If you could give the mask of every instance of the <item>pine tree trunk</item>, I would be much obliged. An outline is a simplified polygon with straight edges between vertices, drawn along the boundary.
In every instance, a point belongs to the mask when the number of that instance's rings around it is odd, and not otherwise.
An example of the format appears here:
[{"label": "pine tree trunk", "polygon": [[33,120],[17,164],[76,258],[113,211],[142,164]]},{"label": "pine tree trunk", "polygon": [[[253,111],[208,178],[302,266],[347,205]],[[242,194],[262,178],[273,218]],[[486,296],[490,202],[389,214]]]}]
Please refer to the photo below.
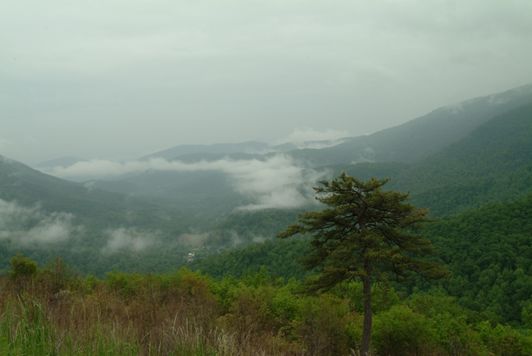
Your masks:
[{"label": "pine tree trunk", "polygon": [[363,330],[362,341],[360,351],[360,356],[368,356],[369,354],[371,336],[372,324],[372,319],[371,296],[371,282],[369,276],[365,276],[363,279],[363,289],[364,311],[364,315]]}]

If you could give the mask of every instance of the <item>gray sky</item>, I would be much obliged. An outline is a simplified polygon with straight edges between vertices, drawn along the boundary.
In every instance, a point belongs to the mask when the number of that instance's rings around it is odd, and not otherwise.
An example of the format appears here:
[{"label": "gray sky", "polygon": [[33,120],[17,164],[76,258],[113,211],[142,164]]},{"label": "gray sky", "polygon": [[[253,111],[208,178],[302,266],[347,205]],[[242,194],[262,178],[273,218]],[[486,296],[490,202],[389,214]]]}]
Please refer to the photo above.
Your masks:
[{"label": "gray sky", "polygon": [[31,163],[66,155],[118,158],[135,157],[181,143],[209,143],[250,140],[275,140],[289,135],[295,130],[336,130],[354,135],[367,133],[404,122],[439,106],[532,82],[532,1],[490,0],[462,1],[250,0],[1,0],[0,5],[0,154]]}]

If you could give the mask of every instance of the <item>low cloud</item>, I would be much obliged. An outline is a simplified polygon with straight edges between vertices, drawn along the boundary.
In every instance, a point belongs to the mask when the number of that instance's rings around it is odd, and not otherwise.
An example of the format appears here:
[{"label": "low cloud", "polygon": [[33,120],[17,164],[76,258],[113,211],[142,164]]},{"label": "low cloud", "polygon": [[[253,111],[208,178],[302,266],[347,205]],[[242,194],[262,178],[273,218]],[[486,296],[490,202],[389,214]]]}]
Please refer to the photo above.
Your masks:
[{"label": "low cloud", "polygon": [[308,204],[313,193],[311,187],[315,182],[323,177],[323,173],[299,165],[290,157],[283,155],[277,155],[267,159],[237,160],[225,159],[214,161],[202,161],[191,163],[179,161],[169,161],[162,159],[153,159],[146,161],[116,162],[104,160],[95,160],[80,162],[68,167],[57,167],[48,172],[56,176],[73,179],[83,177],[87,179],[92,179],[116,177],[127,174],[136,174],[151,171],[167,171],[182,172],[215,171],[223,172],[231,178],[235,190],[245,196],[249,197],[254,202],[239,209],[252,210],[275,208],[280,208],[284,209],[297,208]]},{"label": "low cloud", "polygon": [[193,248],[198,248],[210,245],[230,247],[237,247],[252,243],[262,243],[268,240],[266,236],[253,233],[240,233],[233,229],[226,229],[222,230],[199,233],[189,233],[181,235],[178,241],[182,246]]},{"label": "low cloud", "polygon": [[108,239],[106,244],[102,251],[105,254],[110,254],[122,251],[140,252],[158,244],[160,240],[159,234],[156,232],[146,231],[130,228],[120,228],[108,230],[105,233]]},{"label": "low cloud", "polygon": [[70,239],[71,237],[80,232],[81,228],[73,224],[73,215],[65,213],[45,213],[39,206],[29,207],[24,207],[15,202],[9,202],[0,199],[0,240],[5,240],[9,239],[18,245],[25,246],[36,244],[50,244],[64,242]]},{"label": "low cloud", "polygon": [[178,241],[179,244],[190,248],[198,248],[202,247],[209,241],[211,237],[210,233],[186,233],[179,236]]}]

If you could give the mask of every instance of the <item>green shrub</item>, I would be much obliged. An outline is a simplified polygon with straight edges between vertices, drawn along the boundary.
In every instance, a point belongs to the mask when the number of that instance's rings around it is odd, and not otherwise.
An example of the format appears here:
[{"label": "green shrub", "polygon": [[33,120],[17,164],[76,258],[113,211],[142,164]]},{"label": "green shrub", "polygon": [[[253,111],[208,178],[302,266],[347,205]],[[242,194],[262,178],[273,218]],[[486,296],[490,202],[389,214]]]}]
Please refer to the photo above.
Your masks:
[{"label": "green shrub", "polygon": [[430,322],[426,317],[411,310],[408,306],[402,305],[396,305],[387,311],[377,314],[374,323],[374,330],[373,337],[374,345],[379,355],[400,356],[429,354],[437,348],[434,342],[434,337]]},{"label": "green shrub", "polygon": [[311,355],[343,355],[348,354],[350,346],[355,346],[349,344],[350,339],[348,330],[353,317],[346,300],[343,300],[329,294],[324,294],[317,297],[307,297],[302,300],[300,306],[299,314],[297,318],[294,322],[294,330],[304,343],[307,353]]},{"label": "green shrub", "polygon": [[487,322],[481,322],[478,326],[479,332],[483,341],[495,355],[506,356],[524,356],[532,354],[532,336],[520,333],[519,331],[508,326],[499,324],[493,327]]},{"label": "green shrub", "polygon": [[13,279],[28,278],[34,276],[37,272],[37,263],[29,258],[19,255],[15,255],[10,261],[11,271],[10,269],[10,274]]}]

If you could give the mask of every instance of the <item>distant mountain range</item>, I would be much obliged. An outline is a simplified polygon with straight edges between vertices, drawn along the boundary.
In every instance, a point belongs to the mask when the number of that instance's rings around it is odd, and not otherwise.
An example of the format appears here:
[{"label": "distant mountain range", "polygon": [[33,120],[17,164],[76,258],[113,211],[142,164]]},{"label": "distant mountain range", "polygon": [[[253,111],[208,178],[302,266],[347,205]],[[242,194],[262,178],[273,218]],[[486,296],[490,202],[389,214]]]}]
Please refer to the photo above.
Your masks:
[{"label": "distant mountain range", "polygon": [[85,159],[77,157],[69,156],[64,156],[66,157],[61,157],[41,162],[34,165],[35,168],[41,170],[48,170],[52,169],[56,167],[67,167],[72,165],[78,162],[85,161]]},{"label": "distant mountain range", "polygon": [[466,137],[479,126],[504,113],[532,102],[532,85],[527,85],[500,93],[469,100],[458,104],[437,109],[428,114],[401,125],[380,131],[370,135],[355,137],[333,147],[316,150],[309,149],[290,152],[295,157],[310,161],[314,166],[337,164],[346,164],[362,162],[398,162],[411,163],[419,161]]},{"label": "distant mountain range", "polygon": [[194,157],[201,160],[202,154],[209,158],[209,155],[220,156],[236,154],[246,154],[251,155],[258,154],[262,154],[271,150],[271,146],[266,143],[251,141],[238,143],[225,143],[206,145],[180,145],[158,152],[149,155],[141,158],[142,159],[161,158],[169,160],[175,160],[184,159],[189,160]]},{"label": "distant mountain range", "polygon": [[[236,160],[266,160],[282,152],[297,164],[311,169],[326,170],[332,173],[344,170],[361,177],[379,176],[392,178],[392,187],[412,192],[415,202],[432,209],[435,214],[443,214],[506,196],[515,196],[509,189],[500,189],[501,177],[510,175],[514,168],[500,173],[501,160],[497,152],[517,150],[521,147],[529,147],[526,138],[529,133],[526,129],[529,108],[532,101],[532,84],[490,96],[470,100],[450,107],[444,107],[399,126],[384,130],[371,135],[345,139],[337,145],[320,149],[300,149],[278,150],[265,144],[254,142],[201,146],[180,146],[148,156],[182,161],[191,163],[203,160],[214,161],[224,158]],[[201,214],[212,216],[230,212],[247,198],[238,194],[225,174],[213,171],[164,172],[151,170],[116,178],[91,182],[94,186],[102,189],[141,197],[166,200],[178,205],[185,205]],[[489,185],[484,169],[499,173],[494,184],[491,194],[484,189],[473,194],[473,184],[478,191],[482,185]],[[526,174],[514,173],[521,178],[517,179],[526,183]],[[515,158],[518,154],[507,157],[509,163]],[[461,194],[459,189],[468,190],[469,194]],[[529,157],[525,157],[522,162],[528,162]],[[216,210],[214,215],[208,212]]]},{"label": "distant mountain range", "polygon": [[[314,181],[303,184],[303,180],[329,177],[342,171],[364,178],[374,176],[391,178],[390,188],[410,192],[415,205],[429,208],[434,216],[445,216],[493,202],[507,202],[532,192],[532,84],[489,96],[466,101],[457,105],[441,108],[405,124],[370,135],[343,139],[338,142],[313,142],[308,145],[321,148],[298,148],[289,144],[274,146],[259,142],[207,145],[182,145],[144,157],[138,162],[147,162],[154,157],[173,162],[182,162],[182,168],[157,169],[152,166],[120,176],[77,183],[53,177],[6,158],[0,158],[0,199],[27,207],[37,206],[50,214],[61,212],[73,214],[77,223],[90,230],[83,244],[87,255],[98,253],[105,242],[105,230],[124,227],[157,232],[159,238],[175,248],[167,248],[165,261],[171,261],[179,251],[183,256],[187,247],[180,250],[175,243],[184,235],[203,239],[202,246],[213,245],[212,249],[268,238],[292,220],[300,209],[316,208],[307,189]],[[282,199],[293,199],[308,198],[308,206],[301,205],[294,209],[275,209],[275,203]],[[40,164],[45,171],[59,165],[65,167],[79,162],[74,156]],[[197,165],[200,161],[218,162],[222,157],[239,163],[229,167]],[[266,208],[246,210],[239,207],[257,205],[255,192],[268,202]],[[0,246],[15,252],[18,246],[7,247],[6,242],[0,238]],[[66,247],[71,252],[77,245],[70,240]],[[98,256],[103,268],[111,263]],[[25,251],[31,251],[38,257],[40,252],[26,246]],[[274,183],[276,191],[270,193],[268,186]],[[281,154],[282,160],[271,160]],[[123,255],[124,265],[129,260]]]},{"label": "distant mountain range", "polygon": [[473,207],[477,207],[487,202],[504,201],[517,198],[532,191],[532,101],[528,104],[514,109],[492,118],[479,126],[459,140],[417,162],[411,164],[386,162],[380,163],[361,163],[354,165],[342,165],[333,167],[336,171],[345,170],[354,175],[367,178],[371,176],[388,177],[392,178],[391,187],[411,193],[413,202],[418,205],[430,208],[433,214],[442,215]]}]

